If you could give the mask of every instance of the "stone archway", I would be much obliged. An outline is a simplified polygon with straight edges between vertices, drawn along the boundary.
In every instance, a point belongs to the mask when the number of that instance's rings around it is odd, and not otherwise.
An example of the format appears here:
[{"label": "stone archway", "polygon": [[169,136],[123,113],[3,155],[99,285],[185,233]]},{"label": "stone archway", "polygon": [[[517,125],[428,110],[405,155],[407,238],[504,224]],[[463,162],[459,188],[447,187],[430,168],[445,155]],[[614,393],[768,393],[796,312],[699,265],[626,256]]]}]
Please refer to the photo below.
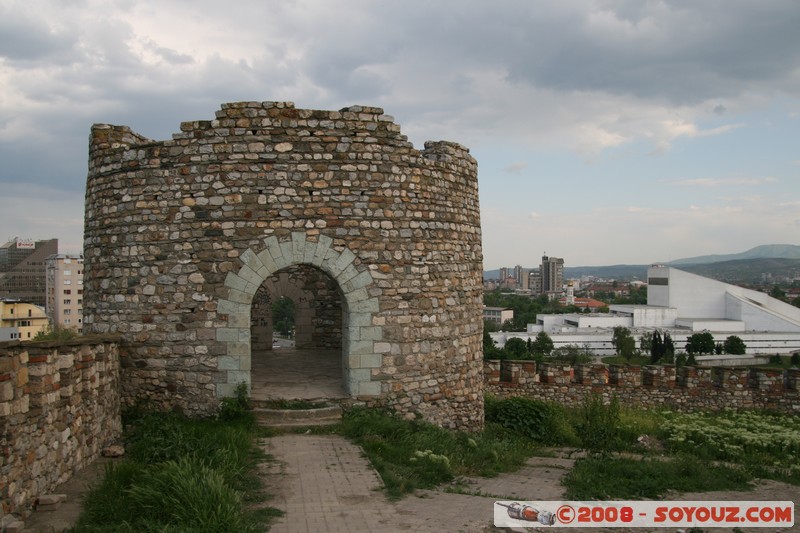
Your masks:
[{"label": "stone archway", "polygon": [[370,271],[355,262],[356,256],[348,249],[336,250],[330,237],[322,235],[310,241],[304,232],[292,232],[290,240],[280,241],[274,236],[264,240],[265,248],[258,252],[248,248],[240,255],[243,265],[237,272],[229,272],[224,283],[228,295],[218,301],[218,312],[227,316],[226,326],[216,329],[216,340],[225,346],[225,355],[218,357],[218,369],[226,372],[227,379],[217,387],[217,396],[230,396],[238,383],[251,383],[251,307],[253,298],[264,281],[282,269],[297,265],[310,265],[320,269],[333,279],[341,290],[343,301],[342,352],[344,381],[348,394],[355,396],[375,396],[381,393],[380,382],[371,380],[372,368],[381,368],[383,347],[381,326],[375,324],[374,316],[379,310],[378,298],[369,296],[368,289],[374,282]]}]

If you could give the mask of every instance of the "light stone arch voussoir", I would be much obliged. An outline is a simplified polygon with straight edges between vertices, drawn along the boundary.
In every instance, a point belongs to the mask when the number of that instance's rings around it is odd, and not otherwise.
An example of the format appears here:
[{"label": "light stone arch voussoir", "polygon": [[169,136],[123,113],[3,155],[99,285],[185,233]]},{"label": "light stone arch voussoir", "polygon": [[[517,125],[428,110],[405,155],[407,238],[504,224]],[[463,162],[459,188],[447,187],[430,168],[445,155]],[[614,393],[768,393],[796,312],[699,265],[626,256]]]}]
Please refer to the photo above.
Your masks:
[{"label": "light stone arch voussoir", "polygon": [[337,252],[330,237],[321,234],[316,241],[309,241],[304,232],[292,232],[291,239],[281,241],[272,235],[264,240],[266,247],[257,253],[248,248],[239,256],[243,263],[239,271],[228,273],[224,285],[228,291],[228,297],[218,300],[218,313],[228,316],[226,324],[216,329],[216,340],[226,346],[226,353],[218,358],[218,370],[227,372],[225,381],[217,386],[217,397],[231,397],[237,384],[244,382],[250,387],[251,353],[250,327],[252,300],[257,290],[265,280],[284,268],[297,265],[311,265],[318,268],[335,280],[341,291],[344,302],[343,333],[343,366],[346,389],[351,396],[375,396],[381,394],[381,382],[372,380],[372,369],[381,367],[383,354],[388,350],[388,343],[383,342],[382,327],[375,325],[374,317],[379,311],[378,297],[370,296],[368,289],[374,282],[370,271],[354,264],[356,255],[347,248]]}]

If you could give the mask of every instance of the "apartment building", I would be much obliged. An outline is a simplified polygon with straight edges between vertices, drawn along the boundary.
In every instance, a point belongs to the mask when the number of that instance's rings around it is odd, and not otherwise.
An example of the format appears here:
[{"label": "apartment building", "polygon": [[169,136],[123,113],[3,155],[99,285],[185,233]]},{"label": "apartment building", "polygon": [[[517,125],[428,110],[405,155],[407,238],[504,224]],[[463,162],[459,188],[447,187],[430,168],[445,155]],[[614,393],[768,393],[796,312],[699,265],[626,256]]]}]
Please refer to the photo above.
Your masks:
[{"label": "apartment building", "polygon": [[83,307],[83,257],[78,255],[54,254],[46,259],[46,291],[47,297],[46,306],[47,316],[52,324],[76,329],[81,334],[83,323],[82,311]]},{"label": "apartment building", "polygon": [[0,298],[0,341],[15,340],[31,340],[41,331],[46,331],[48,326],[48,319],[44,308],[30,303],[8,298]]}]

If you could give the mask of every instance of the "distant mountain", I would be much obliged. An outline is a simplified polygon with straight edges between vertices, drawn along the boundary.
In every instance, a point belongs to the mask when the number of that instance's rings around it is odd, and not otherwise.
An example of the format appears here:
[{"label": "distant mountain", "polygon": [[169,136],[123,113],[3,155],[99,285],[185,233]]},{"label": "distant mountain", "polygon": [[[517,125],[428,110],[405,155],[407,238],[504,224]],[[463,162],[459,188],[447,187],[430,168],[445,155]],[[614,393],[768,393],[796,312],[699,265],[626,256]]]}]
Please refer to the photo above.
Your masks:
[{"label": "distant mountain", "polygon": [[[758,246],[741,253],[700,256],[676,260],[666,264],[690,272],[730,283],[756,283],[767,280],[770,276],[783,277],[795,277],[800,269],[800,245],[774,244]],[[593,276],[605,279],[614,279],[622,281],[639,280],[646,280],[648,265],[612,265],[608,266],[593,266],[565,267],[565,279],[577,279],[583,276]],[[484,272],[484,279],[499,279],[499,269]]]},{"label": "distant mountain", "polygon": [[706,264],[749,259],[776,259],[780,258],[789,259],[800,259],[800,246],[787,244],[773,244],[758,246],[744,252],[732,254],[709,255],[686,258],[672,261],[666,264],[673,266]]},{"label": "distant mountain", "polygon": [[711,263],[705,263],[676,266],[682,270],[728,283],[737,284],[750,284],[769,283],[773,280],[792,278],[796,277],[800,272],[800,258],[758,258],[756,259],[744,259]]}]

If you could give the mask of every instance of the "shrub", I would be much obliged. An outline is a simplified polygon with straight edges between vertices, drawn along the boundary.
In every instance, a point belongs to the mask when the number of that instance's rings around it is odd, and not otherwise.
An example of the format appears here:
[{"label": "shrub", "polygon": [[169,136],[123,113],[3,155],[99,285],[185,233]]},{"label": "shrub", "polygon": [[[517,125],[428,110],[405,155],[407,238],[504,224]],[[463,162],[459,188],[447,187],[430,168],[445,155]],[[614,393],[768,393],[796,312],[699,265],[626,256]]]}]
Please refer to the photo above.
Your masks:
[{"label": "shrub", "polygon": [[516,433],[546,444],[574,444],[576,440],[573,430],[566,421],[566,416],[563,408],[556,404],[532,399],[515,397],[499,401],[490,401],[489,408],[485,410],[487,422],[495,422]]},{"label": "shrub", "polygon": [[580,410],[580,421],[578,425],[578,433],[585,449],[594,454],[606,454],[618,448],[620,444],[620,406],[615,395],[608,405],[604,404],[602,397],[596,394],[591,394],[585,398]]},{"label": "shrub", "polygon": [[235,396],[231,398],[223,398],[220,405],[220,410],[217,416],[222,420],[234,420],[244,418],[248,414],[251,409],[251,404],[249,396],[247,383],[242,382],[237,385],[235,392]]},{"label": "shrub", "polygon": [[47,327],[47,329],[37,332],[33,339],[35,341],[65,341],[73,339],[79,336],[79,335],[76,329],[63,326],[59,324],[55,324]]}]

